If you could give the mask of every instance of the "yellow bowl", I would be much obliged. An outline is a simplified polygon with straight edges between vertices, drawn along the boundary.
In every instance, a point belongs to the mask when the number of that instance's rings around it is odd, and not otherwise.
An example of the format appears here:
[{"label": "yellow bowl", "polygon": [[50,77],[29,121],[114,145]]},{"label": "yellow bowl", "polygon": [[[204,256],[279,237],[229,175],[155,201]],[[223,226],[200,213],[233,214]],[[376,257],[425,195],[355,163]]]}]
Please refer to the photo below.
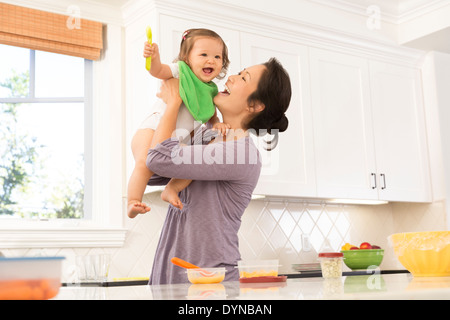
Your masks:
[{"label": "yellow bowl", "polygon": [[450,276],[450,231],[431,231],[427,232],[421,232],[399,233],[389,236],[389,240],[399,261],[413,276],[418,277]]}]

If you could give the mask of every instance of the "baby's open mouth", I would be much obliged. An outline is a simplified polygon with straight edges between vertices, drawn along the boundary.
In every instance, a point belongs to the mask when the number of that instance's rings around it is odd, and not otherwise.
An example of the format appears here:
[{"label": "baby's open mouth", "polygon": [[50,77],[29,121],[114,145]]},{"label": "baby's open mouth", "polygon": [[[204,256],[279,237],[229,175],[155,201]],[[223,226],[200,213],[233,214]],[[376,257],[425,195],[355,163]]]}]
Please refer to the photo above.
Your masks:
[{"label": "baby's open mouth", "polygon": [[212,68],[203,68],[202,70],[205,74],[209,75],[213,73],[214,69]]}]

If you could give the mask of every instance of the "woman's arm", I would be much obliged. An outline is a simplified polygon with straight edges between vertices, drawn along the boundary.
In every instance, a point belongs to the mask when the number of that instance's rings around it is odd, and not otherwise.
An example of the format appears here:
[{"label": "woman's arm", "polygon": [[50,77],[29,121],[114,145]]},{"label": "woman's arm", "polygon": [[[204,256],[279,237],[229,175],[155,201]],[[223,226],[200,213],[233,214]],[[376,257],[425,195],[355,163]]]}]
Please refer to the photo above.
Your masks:
[{"label": "woman's arm", "polygon": [[180,145],[177,139],[168,139],[159,144],[156,148],[149,150],[147,161],[147,166],[151,171],[160,176],[172,178],[194,180],[222,180],[233,181],[246,180],[249,176],[255,174],[258,178],[261,165],[261,160],[258,152],[255,146],[250,143],[248,139],[240,139],[237,141],[221,142],[213,143],[206,145]]},{"label": "woman's arm", "polygon": [[153,149],[157,145],[163,141],[172,137],[172,135],[176,128],[177,117],[182,100],[179,94],[179,80],[173,77],[172,79],[164,81],[161,87],[161,91],[156,95],[160,98],[167,104],[166,109],[155,131],[150,148]]}]

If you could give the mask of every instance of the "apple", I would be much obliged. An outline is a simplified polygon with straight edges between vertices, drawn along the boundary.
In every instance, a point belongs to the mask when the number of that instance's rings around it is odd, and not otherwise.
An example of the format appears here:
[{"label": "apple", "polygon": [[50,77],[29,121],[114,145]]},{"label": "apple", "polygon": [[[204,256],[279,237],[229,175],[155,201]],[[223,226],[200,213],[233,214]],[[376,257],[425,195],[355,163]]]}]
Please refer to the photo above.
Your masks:
[{"label": "apple", "polygon": [[351,250],[359,250],[359,248],[355,246],[354,246],[349,249]]},{"label": "apple", "polygon": [[365,242],[361,243],[361,244],[359,248],[362,249],[372,249],[372,245],[371,247],[370,243],[366,242]]},{"label": "apple", "polygon": [[372,245],[372,249],[380,249],[382,248],[376,245]]}]

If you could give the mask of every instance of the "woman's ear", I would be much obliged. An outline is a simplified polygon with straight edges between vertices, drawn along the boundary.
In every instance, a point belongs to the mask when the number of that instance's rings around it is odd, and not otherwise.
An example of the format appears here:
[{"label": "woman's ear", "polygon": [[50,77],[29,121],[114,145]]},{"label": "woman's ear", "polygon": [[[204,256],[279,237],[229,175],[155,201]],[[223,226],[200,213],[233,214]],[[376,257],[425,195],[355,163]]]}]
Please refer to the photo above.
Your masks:
[{"label": "woman's ear", "polygon": [[262,103],[257,103],[255,106],[255,112],[260,112],[264,110],[265,109],[265,105]]},{"label": "woman's ear", "polygon": [[264,110],[265,109],[265,105],[259,102],[257,102],[252,105],[248,107],[248,111],[251,113],[258,113]]}]

